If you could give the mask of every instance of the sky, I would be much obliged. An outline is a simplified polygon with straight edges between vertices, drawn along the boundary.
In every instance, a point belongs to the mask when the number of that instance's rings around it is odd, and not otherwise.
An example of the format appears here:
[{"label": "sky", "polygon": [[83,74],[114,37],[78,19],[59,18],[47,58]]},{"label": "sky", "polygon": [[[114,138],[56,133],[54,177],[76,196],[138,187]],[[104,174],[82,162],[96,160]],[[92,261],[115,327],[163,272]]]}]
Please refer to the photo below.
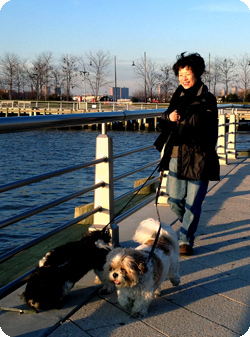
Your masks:
[{"label": "sky", "polygon": [[[55,60],[58,61],[61,56],[66,54],[78,56],[84,56],[86,52],[92,51],[93,53],[100,50],[110,53],[111,57],[116,57],[117,86],[130,88],[130,94],[138,87],[138,80],[132,66],[132,61],[140,60],[146,51],[146,58],[161,64],[167,63],[172,65],[176,60],[176,56],[185,51],[190,52],[198,52],[208,63],[209,53],[211,61],[216,57],[229,57],[233,59],[241,55],[250,54],[250,45],[249,41],[250,29],[250,0],[212,0],[208,1],[192,0],[128,0],[124,1],[104,0],[0,0],[0,31],[2,32],[0,56],[6,52],[15,53],[21,57],[30,60],[44,52],[52,52]],[[110,72],[111,81],[114,76],[114,67],[111,67]]]}]

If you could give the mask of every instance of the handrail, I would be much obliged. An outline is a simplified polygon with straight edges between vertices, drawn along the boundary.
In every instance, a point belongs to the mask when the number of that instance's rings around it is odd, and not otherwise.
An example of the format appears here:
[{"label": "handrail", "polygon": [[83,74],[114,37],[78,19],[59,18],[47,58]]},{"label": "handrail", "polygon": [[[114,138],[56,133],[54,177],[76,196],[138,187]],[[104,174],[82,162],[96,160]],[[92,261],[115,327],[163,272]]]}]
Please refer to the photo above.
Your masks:
[{"label": "handrail", "polygon": [[218,104],[217,107],[218,105],[218,109],[232,109],[241,108],[243,109],[250,108],[250,105],[246,104]]},{"label": "handrail", "polygon": [[151,195],[145,200],[139,204],[133,207],[127,211],[122,213],[121,215],[117,216],[116,221],[116,223],[119,223],[125,219],[130,215],[134,213],[141,208],[147,204],[155,199],[155,195]]},{"label": "handrail", "polygon": [[5,261],[16,254],[26,249],[31,247],[56,233],[57,233],[81,221],[94,214],[98,212],[101,212],[102,210],[101,206],[99,206],[85,213],[54,229],[43,235],[36,238],[31,241],[24,244],[12,250],[11,251],[0,256],[0,263],[4,262]]},{"label": "handrail", "polygon": [[118,121],[127,121],[133,119],[147,118],[158,117],[167,110],[165,109],[152,109],[148,110],[139,110],[129,111],[127,110],[111,112],[83,113],[70,114],[50,115],[46,115],[14,117],[0,117],[0,133],[16,132],[21,131],[25,131],[37,129],[65,127],[84,125],[102,123],[106,123]]},{"label": "handrail", "polygon": [[52,202],[34,208],[28,211],[15,216],[1,222],[0,223],[0,229],[8,226],[12,224],[42,212],[45,210],[49,209],[65,202],[72,199],[89,192],[94,190],[100,187],[104,187],[105,185],[103,181],[100,182],[85,189],[84,189],[71,194],[65,197],[63,197],[59,199],[57,199]]},{"label": "handrail", "polygon": [[146,150],[153,148],[155,147],[152,144],[151,146],[145,147],[136,148],[130,151],[127,151],[114,156],[113,158],[116,159],[127,155],[134,154],[134,153]]},{"label": "handrail", "polygon": [[[122,199],[127,196],[136,192],[139,190],[140,190],[141,186],[138,186],[136,187],[131,190],[127,192],[115,199],[116,202]],[[146,187],[159,180],[159,176],[155,178],[153,178],[147,182],[144,186],[145,187]],[[116,220],[117,222],[117,217]]]},{"label": "handrail", "polygon": [[38,182],[67,173],[92,166],[99,163],[106,162],[107,162],[107,157],[103,157],[103,158],[98,159],[78,165],[73,166],[62,169],[55,171],[32,177],[22,180],[0,186],[0,193],[14,189],[31,184],[31,183]]},{"label": "handrail", "polygon": [[138,169],[126,172],[118,176],[114,177],[114,182],[124,178],[128,176],[143,170],[146,168],[150,167],[159,163],[161,161],[159,160],[158,160],[154,162],[144,166],[139,167]]},{"label": "handrail", "polygon": [[[55,229],[44,235],[39,237],[24,245],[6,254],[1,256],[1,260],[0,261],[1,263],[8,259],[22,250],[30,247],[35,245],[35,244],[40,242],[58,232],[73,225],[82,220],[87,218],[89,216],[102,211],[102,210],[101,206],[99,206],[94,209],[72,220],[56,229]],[[8,284],[0,288],[0,298],[22,285],[27,278],[32,272],[34,268],[24,274]]]}]

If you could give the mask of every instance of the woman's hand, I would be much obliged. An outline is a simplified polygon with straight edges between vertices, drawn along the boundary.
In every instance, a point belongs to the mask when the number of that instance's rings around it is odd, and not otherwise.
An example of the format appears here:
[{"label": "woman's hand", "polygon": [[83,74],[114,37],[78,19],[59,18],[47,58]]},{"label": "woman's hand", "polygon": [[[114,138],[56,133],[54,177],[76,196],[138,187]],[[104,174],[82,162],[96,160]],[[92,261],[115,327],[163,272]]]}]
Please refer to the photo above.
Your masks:
[{"label": "woman's hand", "polygon": [[180,118],[180,116],[178,112],[176,111],[178,110],[175,110],[169,114],[169,120],[173,122],[179,122]]}]

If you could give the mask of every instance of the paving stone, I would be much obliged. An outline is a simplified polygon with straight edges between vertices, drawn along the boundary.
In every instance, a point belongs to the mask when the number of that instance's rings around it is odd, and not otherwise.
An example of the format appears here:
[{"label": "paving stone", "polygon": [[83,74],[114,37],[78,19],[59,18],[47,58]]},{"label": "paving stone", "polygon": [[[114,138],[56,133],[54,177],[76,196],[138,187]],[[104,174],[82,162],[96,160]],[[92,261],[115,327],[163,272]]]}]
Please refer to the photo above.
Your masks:
[{"label": "paving stone", "polygon": [[[245,322],[245,317],[250,317],[250,307],[248,307],[219,295],[215,294],[211,291],[206,289],[202,286],[189,284],[187,285],[183,285],[179,292],[176,292],[173,297],[172,302],[200,316],[209,321],[222,326],[231,331],[242,336],[248,328],[248,323]],[[231,314],[233,311],[233,315]]]},{"label": "paving stone", "polygon": [[72,321],[77,322],[77,325],[86,331],[93,329],[102,328],[107,326],[120,325],[131,323],[137,321],[133,317],[129,315],[122,310],[103,299],[98,296],[96,296],[87,303],[70,318]]},{"label": "paving stone", "polygon": [[154,329],[147,326],[136,319],[127,313],[120,309],[118,305],[115,306],[100,297],[96,296],[90,302],[85,305],[76,313],[69,319],[84,331],[86,331],[89,335],[98,337],[100,336],[104,337],[113,336],[130,336],[133,330],[133,336],[136,336],[137,334],[145,336],[162,336],[162,334]]},{"label": "paving stone", "polygon": [[72,336],[77,337],[89,337],[89,334],[86,333],[75,324],[69,320],[67,320],[57,329],[50,334],[49,333],[49,337],[68,337]]},{"label": "paving stone", "polygon": [[179,337],[183,336],[188,337],[233,337],[239,336],[236,332],[229,330],[225,327],[212,321],[181,306],[181,307],[172,302],[167,301],[163,299],[159,299],[152,303],[151,309],[149,313],[149,317],[146,318],[142,321],[151,326],[156,327],[161,331],[167,336],[175,337]]}]

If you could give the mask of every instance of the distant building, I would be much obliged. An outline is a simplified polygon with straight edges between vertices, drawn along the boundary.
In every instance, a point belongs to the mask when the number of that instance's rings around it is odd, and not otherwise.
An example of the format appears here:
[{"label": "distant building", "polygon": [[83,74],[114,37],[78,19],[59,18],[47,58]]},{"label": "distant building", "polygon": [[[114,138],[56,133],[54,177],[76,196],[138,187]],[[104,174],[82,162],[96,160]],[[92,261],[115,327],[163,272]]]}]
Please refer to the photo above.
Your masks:
[{"label": "distant building", "polygon": [[60,87],[50,86],[44,85],[42,88],[43,95],[47,95],[45,94],[50,95],[55,94],[60,96],[62,93],[62,91]]},{"label": "distant building", "polygon": [[[110,94],[112,97],[113,101],[120,99],[120,87],[116,87],[115,89],[115,87],[111,87],[110,90]],[[116,91],[116,95],[115,93]]]},{"label": "distant building", "polygon": [[225,89],[222,89],[221,91],[221,95],[224,96],[228,95],[227,94]]},{"label": "distant building", "polygon": [[[112,97],[113,101],[120,99],[128,99],[129,97],[129,88],[123,87],[124,88],[118,87],[111,87],[110,90],[110,94]],[[115,88],[116,90],[116,96],[115,93]]]},{"label": "distant building", "polygon": [[123,87],[124,88],[120,88],[120,95],[121,97],[119,98],[124,99],[128,99],[129,97],[129,88]]},{"label": "distant building", "polygon": [[[231,94],[235,94],[238,95],[238,90],[237,86],[233,86],[231,89]],[[221,94],[223,96],[227,96],[228,94],[229,93],[225,90],[227,89],[222,89]]]},{"label": "distant building", "polygon": [[54,93],[57,95],[61,96],[62,95],[62,91],[61,87],[54,87]]}]

